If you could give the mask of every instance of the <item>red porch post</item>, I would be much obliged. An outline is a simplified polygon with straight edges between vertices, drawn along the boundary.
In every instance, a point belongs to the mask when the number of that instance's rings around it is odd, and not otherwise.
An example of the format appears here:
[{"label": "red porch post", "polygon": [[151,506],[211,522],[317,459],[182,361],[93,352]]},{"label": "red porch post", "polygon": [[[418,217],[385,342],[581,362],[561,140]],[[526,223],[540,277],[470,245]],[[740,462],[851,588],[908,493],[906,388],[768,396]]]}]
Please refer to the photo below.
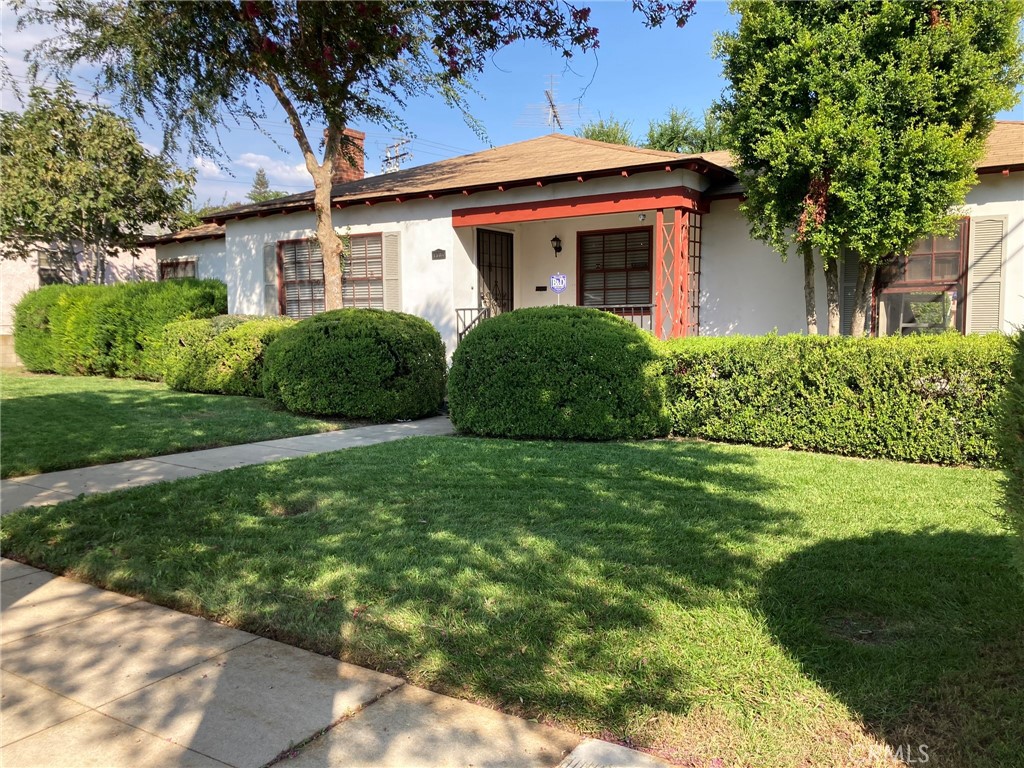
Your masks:
[{"label": "red porch post", "polygon": [[683,299],[684,283],[686,271],[683,259],[681,232],[681,227],[683,212],[681,208],[675,208],[672,229],[672,241],[671,256],[673,264],[672,279],[673,313],[671,328],[669,336],[673,338],[680,335],[680,326],[685,327],[685,323],[682,319],[685,313],[686,304]]},{"label": "red porch post", "polygon": [[664,211],[661,207],[656,210],[655,237],[655,262],[656,276],[655,281],[654,334],[659,338],[663,338],[664,307],[668,294],[668,278],[666,271],[664,226]]}]

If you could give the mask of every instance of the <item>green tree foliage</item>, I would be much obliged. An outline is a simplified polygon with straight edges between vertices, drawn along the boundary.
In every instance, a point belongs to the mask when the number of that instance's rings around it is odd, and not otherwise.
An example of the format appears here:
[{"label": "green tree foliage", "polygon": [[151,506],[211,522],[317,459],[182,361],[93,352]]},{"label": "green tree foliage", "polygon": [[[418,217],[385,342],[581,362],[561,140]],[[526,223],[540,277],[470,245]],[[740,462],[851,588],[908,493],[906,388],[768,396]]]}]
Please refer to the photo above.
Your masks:
[{"label": "green tree foliage", "polygon": [[271,189],[267,175],[264,169],[260,166],[255,173],[250,191],[247,195],[248,200],[254,203],[260,203],[277,198],[286,196],[288,193]]},{"label": "green tree foliage", "polygon": [[[176,168],[170,161],[146,152],[130,123],[103,107],[78,101],[70,85],[62,81],[53,92],[39,86],[31,88],[24,112],[0,112],[0,159],[3,181],[0,187],[0,257],[27,257],[42,244],[76,244],[86,252],[88,267],[84,278],[98,283],[103,281],[106,259],[122,251],[136,252],[145,225],[177,226],[191,193],[194,175]],[[67,247],[54,250],[50,256],[61,254],[73,261],[76,249]],[[61,271],[70,276],[78,276],[78,270],[66,268]]]},{"label": "green tree foliage", "polygon": [[664,119],[650,121],[645,146],[649,148],[686,154],[693,154],[725,149],[724,125],[717,112],[710,108],[705,111],[701,121],[696,120],[688,111],[671,108]]},{"label": "green tree foliage", "polygon": [[[169,141],[185,135],[194,149],[216,150],[207,134],[225,118],[257,123],[264,116],[261,95],[269,91],[283,109],[313,180],[318,239],[324,256],[327,308],[341,306],[342,242],[331,221],[331,179],[334,163],[352,161],[353,147],[342,131],[354,120],[364,120],[408,135],[399,113],[411,96],[435,93],[468,116],[466,100],[470,77],[481,71],[492,52],[518,41],[539,40],[567,56],[596,47],[598,30],[589,22],[590,8],[559,0],[491,0],[487,2],[396,0],[345,2],[300,2],[296,0],[243,0],[239,2],[121,2],[117,0],[37,0],[28,8],[20,0],[21,23],[42,23],[58,30],[58,36],[35,49],[33,59],[62,70],[81,62],[98,67],[101,84],[118,92],[125,107],[142,117],[150,107],[161,117]],[[692,13],[695,0],[635,0],[633,5],[648,26],[660,25],[669,16],[681,27]],[[325,138],[320,153],[314,148],[322,134]]]},{"label": "green tree foliage", "polygon": [[829,330],[838,332],[838,261],[844,252],[858,255],[860,262],[853,329],[861,330],[877,265],[910,249],[922,236],[951,232],[956,210],[977,178],[972,167],[981,155],[996,112],[1013,107],[1022,72],[1019,32],[1024,6],[1020,1],[937,0],[933,2],[760,2],[733,0],[732,8],[740,15],[737,31],[720,35],[716,47],[728,84],[724,115],[748,198],[742,208],[750,222],[752,234],[785,256],[792,245],[804,257],[808,331],[818,331],[814,307],[814,248],[821,253],[829,288]]},{"label": "green tree foliage", "polygon": [[638,146],[632,134],[632,121],[619,121],[612,114],[607,119],[600,117],[584,124],[575,132],[576,136],[591,140],[630,146]]}]

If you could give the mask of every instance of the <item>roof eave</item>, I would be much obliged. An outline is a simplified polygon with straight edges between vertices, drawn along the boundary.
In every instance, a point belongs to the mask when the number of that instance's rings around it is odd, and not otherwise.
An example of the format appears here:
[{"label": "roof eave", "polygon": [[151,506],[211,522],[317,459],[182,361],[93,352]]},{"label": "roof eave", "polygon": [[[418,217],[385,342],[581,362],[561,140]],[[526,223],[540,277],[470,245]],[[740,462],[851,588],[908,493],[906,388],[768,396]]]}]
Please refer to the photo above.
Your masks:
[{"label": "roof eave", "polygon": [[[659,171],[672,172],[678,170],[687,170],[721,179],[727,179],[735,176],[731,170],[697,157],[667,158],[643,163],[593,171],[540,176],[503,182],[449,187],[404,194],[400,191],[369,194],[350,198],[332,197],[332,207],[340,209],[355,205],[373,205],[387,203],[401,203],[417,199],[435,199],[439,197],[454,195],[469,195],[489,191],[506,191],[510,189],[586,180]],[[228,221],[312,211],[314,207],[313,201],[296,201],[290,204],[272,208],[228,213],[222,216],[208,217],[207,221],[221,225]]]}]

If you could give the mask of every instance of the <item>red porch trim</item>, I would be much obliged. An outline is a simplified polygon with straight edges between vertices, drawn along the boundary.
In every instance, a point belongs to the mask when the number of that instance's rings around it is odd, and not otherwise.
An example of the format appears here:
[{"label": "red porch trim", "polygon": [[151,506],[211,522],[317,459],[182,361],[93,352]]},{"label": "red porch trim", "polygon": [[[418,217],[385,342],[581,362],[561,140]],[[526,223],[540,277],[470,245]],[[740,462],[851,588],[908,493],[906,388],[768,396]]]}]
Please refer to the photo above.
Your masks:
[{"label": "red porch trim", "polygon": [[651,276],[657,275],[655,286],[654,333],[656,337],[663,338],[663,328],[667,281],[664,274],[665,266],[665,252],[664,213],[662,208],[658,208],[656,212],[654,262]]},{"label": "red porch trim", "polygon": [[667,188],[571,197],[562,199],[454,209],[452,213],[452,223],[454,227],[483,226],[585,216],[634,212],[668,207],[683,208],[704,213],[709,208],[701,193],[683,185]]},{"label": "red porch trim", "polygon": [[672,258],[674,262],[673,275],[673,301],[674,315],[671,333],[672,338],[685,334],[685,277],[688,265],[683,251],[682,228],[682,219],[685,212],[679,208],[675,208],[672,229]]}]

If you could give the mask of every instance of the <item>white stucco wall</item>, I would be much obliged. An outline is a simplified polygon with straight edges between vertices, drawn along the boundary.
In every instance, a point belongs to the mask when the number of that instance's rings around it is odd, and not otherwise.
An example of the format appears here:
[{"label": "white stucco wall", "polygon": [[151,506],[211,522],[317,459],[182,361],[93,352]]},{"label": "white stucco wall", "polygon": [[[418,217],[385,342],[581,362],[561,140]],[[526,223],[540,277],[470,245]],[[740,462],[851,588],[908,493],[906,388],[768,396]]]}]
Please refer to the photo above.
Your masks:
[{"label": "white stucco wall", "polygon": [[6,336],[13,333],[13,311],[14,307],[24,294],[38,287],[39,283],[37,261],[34,257],[24,259],[0,259],[0,336]]},{"label": "white stucco wall", "polygon": [[[478,307],[474,228],[452,228],[452,209],[550,200],[685,185],[699,190],[707,185],[705,178],[688,171],[658,172],[536,187],[443,197],[438,199],[351,206],[334,212],[334,225],[349,235],[396,232],[401,236],[402,272],[402,310],[426,318],[439,330],[450,353],[454,349],[457,336],[455,308]],[[638,226],[637,213],[491,227],[514,233],[515,306],[534,306],[556,303],[552,292],[537,293],[534,286],[547,284],[549,274],[561,270],[571,278],[562,303],[576,303],[576,231]],[[230,314],[260,314],[263,310],[263,245],[268,242],[315,237],[315,221],[312,212],[227,221],[225,244],[225,268]],[[564,250],[556,260],[549,242],[555,234],[562,238]],[[444,260],[433,260],[430,254],[438,248],[447,252]],[[646,225],[654,225],[654,211],[648,211]]]},{"label": "white stucco wall", "polygon": [[225,255],[225,242],[224,238],[218,238],[160,245],[156,246],[156,260],[161,261],[170,261],[182,259],[196,259],[196,277],[200,279],[215,279],[227,283],[228,277]]},{"label": "white stucco wall", "polygon": [[965,211],[968,216],[1003,216],[1007,218],[1002,275],[1002,330],[1007,333],[1024,326],[1024,172],[1015,172],[1005,176],[998,174],[985,174],[980,177],[980,182],[967,196]]},{"label": "white stucco wall", "polygon": [[[351,235],[396,232],[401,236],[402,278],[402,310],[428,319],[442,334],[450,353],[456,342],[455,308],[478,307],[478,277],[475,265],[476,227],[452,228],[452,210],[684,185],[701,190],[707,182],[689,171],[660,172],[476,194],[343,208],[335,212],[335,225]],[[703,335],[795,333],[805,332],[802,263],[794,254],[786,261],[751,237],[736,200],[720,200],[703,219],[700,328]],[[161,247],[160,258],[199,254],[199,276],[222,278],[228,285],[230,313],[263,313],[263,244],[315,236],[313,213],[300,213],[228,222],[226,240]],[[538,290],[553,272],[565,272],[570,281],[561,303],[577,302],[576,232],[655,225],[655,211],[649,210],[642,225],[637,212],[483,227],[513,233],[515,307],[554,305],[555,294]],[[1004,271],[1004,326],[1024,325],[1024,173],[1007,177],[989,176],[968,196],[968,213],[1008,215],[1007,259]],[[818,270],[817,285],[819,324],[824,327],[826,314],[824,277]],[[564,250],[556,258],[549,244],[555,234],[561,238]],[[433,260],[430,253],[438,248],[447,252],[444,260]],[[211,250],[204,260],[200,247]]]},{"label": "white stucco wall", "polygon": [[[803,288],[803,265],[799,256],[791,253],[785,263],[776,252],[750,237],[747,221],[739,210],[739,200],[718,200],[712,204],[710,214],[704,216],[702,237],[700,335],[718,336],[735,334],[760,335],[775,331],[781,334],[806,332],[806,317]],[[826,312],[824,276],[819,268],[816,284],[816,301],[820,329],[826,324]]]}]

